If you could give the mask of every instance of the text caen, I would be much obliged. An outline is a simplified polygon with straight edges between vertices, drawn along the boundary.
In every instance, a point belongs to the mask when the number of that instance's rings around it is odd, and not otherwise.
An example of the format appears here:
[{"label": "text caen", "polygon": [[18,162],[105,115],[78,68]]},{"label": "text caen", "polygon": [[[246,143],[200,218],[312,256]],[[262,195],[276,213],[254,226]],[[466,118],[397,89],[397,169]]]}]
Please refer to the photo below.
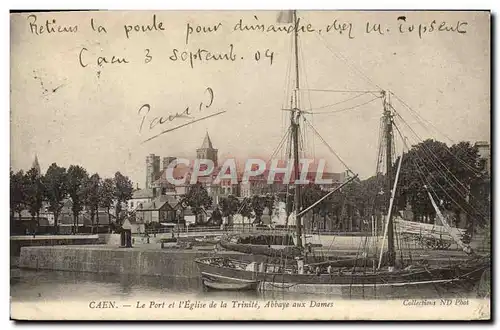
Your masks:
[{"label": "text caen", "polygon": [[[84,47],[80,50],[79,57],[79,63],[81,67],[87,67],[89,63],[94,62],[98,67],[102,67],[106,64],[127,64],[130,62],[126,58],[113,55],[109,56],[90,56],[93,54],[86,54],[90,51]],[[88,61],[89,56],[91,59],[91,61]]]}]

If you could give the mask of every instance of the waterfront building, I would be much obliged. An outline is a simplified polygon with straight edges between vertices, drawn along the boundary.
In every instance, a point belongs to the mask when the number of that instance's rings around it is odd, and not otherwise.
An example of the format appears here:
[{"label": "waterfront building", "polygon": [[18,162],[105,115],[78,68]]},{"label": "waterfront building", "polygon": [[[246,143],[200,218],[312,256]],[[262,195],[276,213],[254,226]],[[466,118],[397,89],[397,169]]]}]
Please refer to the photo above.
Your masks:
[{"label": "waterfront building", "polygon": [[151,223],[172,224],[176,224],[178,220],[177,217],[177,212],[180,208],[179,202],[180,200],[174,196],[167,195],[163,195],[155,198],[150,202],[143,205],[136,209],[136,218],[137,222],[146,224]]},{"label": "waterfront building", "polygon": [[151,202],[154,197],[154,193],[152,188],[145,188],[147,189],[142,189],[134,191],[132,197],[127,203],[127,209],[130,213],[131,212],[138,208],[140,205],[144,205],[150,202]]}]

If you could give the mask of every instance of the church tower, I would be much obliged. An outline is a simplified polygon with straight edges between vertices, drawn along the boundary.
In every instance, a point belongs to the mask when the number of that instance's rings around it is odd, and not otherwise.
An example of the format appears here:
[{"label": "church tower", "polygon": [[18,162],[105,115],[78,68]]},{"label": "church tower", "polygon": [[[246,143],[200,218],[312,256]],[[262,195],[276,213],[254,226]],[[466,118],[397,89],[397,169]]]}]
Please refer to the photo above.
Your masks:
[{"label": "church tower", "polygon": [[35,157],[34,160],[32,164],[32,168],[34,168],[37,172],[40,176],[41,175],[41,171],[37,156],[35,153]]},{"label": "church tower", "polygon": [[152,188],[152,184],[158,179],[160,172],[160,156],[158,156],[154,154],[150,154],[150,155],[146,157],[146,179],[145,188],[147,189]]},{"label": "church tower", "polygon": [[213,161],[214,162],[214,166],[217,167],[218,165],[218,149],[214,148],[210,138],[208,132],[207,132],[202,144],[202,146],[198,149],[197,150],[197,158],[200,159],[209,159]]}]

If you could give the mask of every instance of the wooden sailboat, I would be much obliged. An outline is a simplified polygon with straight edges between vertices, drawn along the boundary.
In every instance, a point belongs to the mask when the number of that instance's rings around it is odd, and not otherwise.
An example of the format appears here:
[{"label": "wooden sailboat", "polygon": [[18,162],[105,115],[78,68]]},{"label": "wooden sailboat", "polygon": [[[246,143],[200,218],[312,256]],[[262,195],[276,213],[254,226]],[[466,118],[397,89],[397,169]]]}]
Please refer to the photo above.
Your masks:
[{"label": "wooden sailboat", "polygon": [[[299,292],[303,293],[350,294],[360,291],[368,295],[371,290],[376,295],[390,294],[402,288],[429,286],[473,283],[479,280],[484,271],[490,267],[490,257],[477,255],[455,235],[451,235],[470,257],[464,262],[447,265],[430,265],[424,260],[396,260],[394,223],[392,211],[402,160],[401,156],[395,177],[393,173],[392,160],[393,116],[388,93],[382,91],[385,127],[384,131],[386,142],[386,188],[388,192],[387,199],[388,206],[383,241],[378,255],[369,255],[364,250],[354,258],[341,258],[310,263],[307,259],[307,254],[303,244],[302,219],[303,214],[319,203],[315,203],[305,210],[301,206],[301,185],[295,185],[294,203],[296,222],[296,249],[301,252],[292,261],[282,258],[269,263],[246,262],[220,257],[199,258],[195,260],[199,268],[203,285],[213,289],[224,289]],[[295,97],[292,97],[292,106],[290,110],[290,129],[292,138],[294,166],[293,181],[299,179],[299,140],[300,122],[303,112],[299,109],[298,92],[300,88],[298,62],[298,31],[296,27],[294,35],[295,55]],[[439,210],[429,194],[439,216]],[[297,25],[296,11],[294,12],[294,20]]]}]

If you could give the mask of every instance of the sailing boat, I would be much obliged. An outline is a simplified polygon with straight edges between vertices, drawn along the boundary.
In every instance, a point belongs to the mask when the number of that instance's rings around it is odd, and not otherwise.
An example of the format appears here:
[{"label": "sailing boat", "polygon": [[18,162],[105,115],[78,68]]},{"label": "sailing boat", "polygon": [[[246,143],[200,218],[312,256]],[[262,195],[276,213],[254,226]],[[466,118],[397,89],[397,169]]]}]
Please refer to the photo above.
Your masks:
[{"label": "sailing boat", "polygon": [[[339,294],[343,295],[347,292],[352,295],[359,291],[364,295],[379,295],[392,294],[401,288],[430,286],[434,288],[438,285],[475,283],[490,266],[490,257],[476,255],[468,245],[463,243],[458,235],[450,235],[470,258],[466,261],[448,265],[430,265],[424,260],[396,260],[394,221],[392,211],[402,160],[402,155],[394,178],[392,164],[393,124],[393,113],[389,94],[382,90],[384,129],[386,144],[386,184],[388,204],[383,240],[378,256],[369,256],[366,250],[352,259],[341,258],[308,264],[306,251],[303,244],[302,216],[330,195],[333,191],[327,194],[317,202],[305,209],[301,207],[301,187],[297,183],[294,190],[294,212],[296,220],[296,247],[304,252],[291,261],[286,258],[280,258],[277,262],[267,263],[249,262],[221,257],[200,258],[195,260],[199,268],[203,285],[211,289],[228,290],[245,290],[278,291],[308,293]],[[303,111],[299,109],[298,94],[300,88],[298,56],[298,20],[295,10],[292,17],[296,25],[294,36],[295,54],[295,88],[290,111],[290,130],[292,139],[294,168],[293,182],[299,178],[299,134]],[[430,198],[438,216],[444,225],[445,220],[429,193]],[[355,175],[345,183],[351,182]],[[387,251],[384,250],[387,242]],[[446,230],[451,229],[445,225]]]}]

